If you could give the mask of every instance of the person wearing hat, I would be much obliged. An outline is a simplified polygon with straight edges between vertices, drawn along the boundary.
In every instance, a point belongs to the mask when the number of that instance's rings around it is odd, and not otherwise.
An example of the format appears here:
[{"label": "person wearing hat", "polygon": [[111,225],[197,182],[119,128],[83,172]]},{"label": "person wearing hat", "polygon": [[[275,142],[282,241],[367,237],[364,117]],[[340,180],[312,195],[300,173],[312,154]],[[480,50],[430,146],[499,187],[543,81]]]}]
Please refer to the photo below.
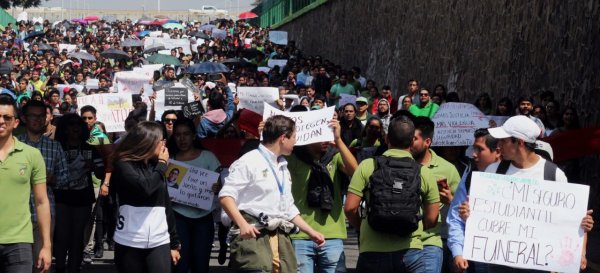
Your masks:
[{"label": "person wearing hat", "polygon": [[[518,177],[541,180],[553,180],[559,183],[568,183],[567,178],[563,171],[558,168],[555,164],[538,155],[535,151],[538,146],[536,142],[541,130],[535,122],[523,114],[509,118],[501,127],[489,128],[488,130],[491,136],[498,139],[498,148],[500,149],[503,160],[489,165],[484,172],[504,174]],[[592,210],[588,210],[582,221],[581,226],[586,233],[592,230],[593,226]],[[503,272],[508,269],[512,272],[532,272],[528,269],[514,269],[504,266],[489,264],[489,272]],[[460,215],[463,220],[467,219],[470,212],[468,202],[465,201],[460,205],[459,210]],[[586,247],[584,244],[581,264],[581,268],[585,269],[587,262],[585,257]],[[587,242],[586,238],[583,242]]]},{"label": "person wearing hat", "polygon": [[369,106],[368,99],[364,97],[358,97],[356,100],[357,112],[357,116],[358,120],[360,120],[363,126],[365,126],[367,122],[367,121],[372,115],[368,112]]}]

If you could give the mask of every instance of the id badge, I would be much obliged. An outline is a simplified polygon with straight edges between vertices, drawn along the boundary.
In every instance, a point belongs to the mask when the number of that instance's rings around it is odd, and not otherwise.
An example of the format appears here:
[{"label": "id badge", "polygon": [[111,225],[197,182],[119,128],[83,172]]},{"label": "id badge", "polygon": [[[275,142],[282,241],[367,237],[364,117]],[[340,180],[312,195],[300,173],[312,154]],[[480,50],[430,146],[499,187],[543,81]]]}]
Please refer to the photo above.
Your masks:
[{"label": "id badge", "polygon": [[287,204],[286,199],[284,195],[280,195],[279,208],[280,211],[282,212],[286,212],[287,210]]}]

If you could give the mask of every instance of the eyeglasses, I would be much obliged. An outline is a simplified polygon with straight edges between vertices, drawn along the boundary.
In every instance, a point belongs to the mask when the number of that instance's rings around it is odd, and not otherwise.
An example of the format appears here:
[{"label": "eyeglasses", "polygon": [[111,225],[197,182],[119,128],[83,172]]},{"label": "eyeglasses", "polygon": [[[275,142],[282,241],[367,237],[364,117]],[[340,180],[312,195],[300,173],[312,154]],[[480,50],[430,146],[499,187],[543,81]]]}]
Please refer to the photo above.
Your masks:
[{"label": "eyeglasses", "polygon": [[164,121],[166,123],[173,123],[178,119],[173,119],[165,118]]},{"label": "eyeglasses", "polygon": [[11,115],[0,115],[0,118],[5,122],[12,122],[15,118],[15,116]]},{"label": "eyeglasses", "polygon": [[93,117],[88,116],[86,117],[81,117],[85,120],[92,120],[95,118]]},{"label": "eyeglasses", "polygon": [[419,95],[423,97],[427,97],[430,95],[427,93],[420,93]]}]

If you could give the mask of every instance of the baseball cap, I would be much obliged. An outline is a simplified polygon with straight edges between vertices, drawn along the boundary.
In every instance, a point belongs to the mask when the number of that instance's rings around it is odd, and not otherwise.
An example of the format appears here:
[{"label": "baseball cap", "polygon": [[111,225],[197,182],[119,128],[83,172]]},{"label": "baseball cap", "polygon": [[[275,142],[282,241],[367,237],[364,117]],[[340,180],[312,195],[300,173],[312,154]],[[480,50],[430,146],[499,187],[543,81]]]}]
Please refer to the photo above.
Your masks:
[{"label": "baseball cap", "polygon": [[534,143],[536,144],[535,152],[539,155],[550,160],[553,160],[553,150],[551,146],[548,142],[540,141],[542,140],[538,140]]},{"label": "baseball cap", "polygon": [[535,143],[537,138],[540,134],[540,129],[536,123],[529,118],[523,115],[520,115],[509,118],[501,127],[491,128],[487,128],[491,136],[497,139],[501,139],[505,138],[514,137],[525,141],[529,143]]},{"label": "baseball cap", "polygon": [[356,99],[356,103],[360,103],[359,102],[363,103],[368,104],[368,99],[364,97],[359,97]]}]

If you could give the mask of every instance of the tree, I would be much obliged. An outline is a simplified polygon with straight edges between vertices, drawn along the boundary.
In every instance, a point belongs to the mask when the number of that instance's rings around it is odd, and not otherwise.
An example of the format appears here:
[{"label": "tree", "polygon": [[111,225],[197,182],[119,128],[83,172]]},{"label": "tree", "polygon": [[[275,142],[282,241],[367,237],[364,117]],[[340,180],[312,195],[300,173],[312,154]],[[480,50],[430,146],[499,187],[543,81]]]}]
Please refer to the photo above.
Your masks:
[{"label": "tree", "polygon": [[0,0],[0,7],[4,9],[8,9],[12,7],[21,7],[25,8],[36,7],[40,5],[41,4],[41,0]]}]

